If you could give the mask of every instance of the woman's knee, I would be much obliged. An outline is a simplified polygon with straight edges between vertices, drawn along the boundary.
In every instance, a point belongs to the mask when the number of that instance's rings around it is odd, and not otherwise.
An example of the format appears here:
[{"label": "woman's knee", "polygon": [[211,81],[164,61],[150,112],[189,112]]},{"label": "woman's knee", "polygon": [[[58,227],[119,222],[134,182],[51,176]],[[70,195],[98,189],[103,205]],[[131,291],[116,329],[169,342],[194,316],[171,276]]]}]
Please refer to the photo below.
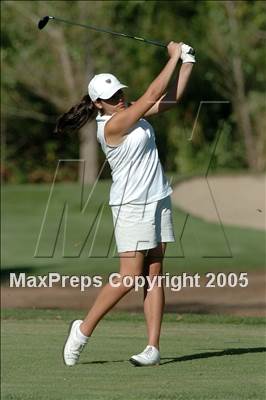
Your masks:
[{"label": "woman's knee", "polygon": [[117,277],[117,284],[119,284],[123,287],[125,291],[129,291],[136,286],[136,281],[143,273],[144,261],[145,253],[137,250],[136,252],[127,252],[120,255],[120,268],[119,277]]},{"label": "woman's knee", "polygon": [[157,247],[153,249],[150,250],[146,258],[144,272],[145,270],[145,275],[150,277],[151,278],[162,275],[163,271],[163,260],[166,247],[166,243],[159,243]]},{"label": "woman's knee", "polygon": [[145,276],[148,276],[152,278],[152,277],[160,275],[163,273],[163,260],[159,260],[156,258],[152,257],[148,257],[146,262],[145,265],[144,272]]},{"label": "woman's knee", "polygon": [[122,288],[125,292],[129,292],[130,291],[134,288],[136,287],[138,281],[140,276],[139,275],[129,274],[117,274],[112,280],[112,282],[113,286]]}]

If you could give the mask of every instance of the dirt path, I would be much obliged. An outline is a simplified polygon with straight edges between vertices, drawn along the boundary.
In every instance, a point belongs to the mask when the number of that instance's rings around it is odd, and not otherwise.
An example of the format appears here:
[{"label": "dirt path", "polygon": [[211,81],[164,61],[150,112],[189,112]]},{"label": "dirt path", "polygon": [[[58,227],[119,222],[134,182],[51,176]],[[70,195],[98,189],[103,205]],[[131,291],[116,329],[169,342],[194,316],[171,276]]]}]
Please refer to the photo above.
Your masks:
[{"label": "dirt path", "polygon": [[225,176],[217,176],[205,178],[193,178],[186,181],[182,182],[175,187],[172,196],[172,200],[175,205],[187,212],[211,222],[219,222],[219,216],[222,223],[226,224],[259,229],[266,229],[265,209],[266,191],[266,174],[256,175],[257,176],[249,175]]},{"label": "dirt path", "polygon": [[[248,273],[249,285],[245,288],[236,287],[234,288],[227,287],[221,288],[204,288],[205,280],[201,279],[199,288],[184,288],[178,292],[174,292],[166,288],[166,311],[178,313],[217,313],[244,316],[266,316],[266,304],[265,300],[266,286],[266,279],[264,271],[254,271]],[[1,304],[2,308],[43,308],[82,309],[86,310],[90,308],[100,289],[91,288],[83,292],[76,288],[62,288],[58,287],[48,288],[12,288],[4,286],[1,291]],[[142,311],[142,298],[143,294],[142,289],[138,292],[132,291],[116,305],[115,310]]]}]

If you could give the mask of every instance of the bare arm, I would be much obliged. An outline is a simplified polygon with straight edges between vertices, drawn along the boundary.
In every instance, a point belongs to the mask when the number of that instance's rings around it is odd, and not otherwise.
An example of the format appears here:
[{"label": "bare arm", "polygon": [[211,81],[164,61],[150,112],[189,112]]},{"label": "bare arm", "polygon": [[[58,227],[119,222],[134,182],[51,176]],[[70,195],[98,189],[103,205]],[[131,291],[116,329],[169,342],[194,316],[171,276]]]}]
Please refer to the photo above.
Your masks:
[{"label": "bare arm", "polygon": [[173,42],[170,42],[168,46],[168,51],[170,58],[160,73],[149,86],[145,93],[130,107],[122,111],[115,114],[105,125],[105,135],[107,142],[110,138],[112,142],[121,140],[122,136],[126,134],[129,129],[146,113],[163,94],[168,84],[175,69],[181,53],[181,45]]},{"label": "bare arm", "polygon": [[146,117],[158,114],[168,110],[174,107],[179,102],[183,95],[189,80],[193,67],[193,63],[186,63],[181,65],[180,69],[179,74],[176,80],[169,88],[153,106],[146,112],[144,116]]}]

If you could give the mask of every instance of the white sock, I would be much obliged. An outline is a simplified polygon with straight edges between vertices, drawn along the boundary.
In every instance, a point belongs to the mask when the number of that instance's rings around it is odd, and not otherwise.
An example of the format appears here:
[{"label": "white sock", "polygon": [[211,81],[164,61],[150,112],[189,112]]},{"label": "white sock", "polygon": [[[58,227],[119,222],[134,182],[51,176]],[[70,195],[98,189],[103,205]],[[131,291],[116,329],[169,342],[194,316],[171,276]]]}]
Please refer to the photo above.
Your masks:
[{"label": "white sock", "polygon": [[87,341],[89,337],[83,334],[81,331],[79,326],[77,326],[76,331],[76,335],[79,341],[81,341],[83,343],[87,342]]}]

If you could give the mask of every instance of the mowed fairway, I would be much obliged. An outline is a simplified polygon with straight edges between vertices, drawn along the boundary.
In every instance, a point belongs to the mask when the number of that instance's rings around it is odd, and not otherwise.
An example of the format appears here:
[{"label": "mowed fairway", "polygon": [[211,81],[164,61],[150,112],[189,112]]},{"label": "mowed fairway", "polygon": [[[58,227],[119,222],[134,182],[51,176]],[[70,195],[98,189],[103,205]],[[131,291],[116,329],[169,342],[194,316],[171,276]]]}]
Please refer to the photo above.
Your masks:
[{"label": "mowed fairway", "polygon": [[85,399],[120,400],[131,399],[142,400],[149,399],[215,400],[265,399],[265,325],[263,319],[214,316],[177,315],[165,314],[161,344],[161,363],[159,367],[140,368],[132,366],[128,361],[131,355],[142,350],[146,345],[144,320],[142,315],[117,313],[110,314],[100,323],[87,347],[84,351],[77,366],[70,368],[64,366],[61,353],[69,323],[72,319],[84,317],[80,312],[49,310],[8,310],[3,313],[2,328],[2,399],[17,400],[52,400],[63,399],[72,400]]}]

